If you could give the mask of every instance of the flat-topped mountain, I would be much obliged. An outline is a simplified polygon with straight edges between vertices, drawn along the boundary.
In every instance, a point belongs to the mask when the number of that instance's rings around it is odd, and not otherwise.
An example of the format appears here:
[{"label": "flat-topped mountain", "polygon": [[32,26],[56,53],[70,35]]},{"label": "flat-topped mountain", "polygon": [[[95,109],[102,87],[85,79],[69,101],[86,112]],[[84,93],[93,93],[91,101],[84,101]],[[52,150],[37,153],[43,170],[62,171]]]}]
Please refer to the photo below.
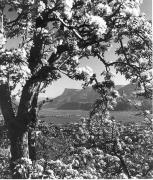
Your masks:
[{"label": "flat-topped mountain", "polygon": [[[53,99],[53,101],[48,103],[44,106],[44,108],[48,108],[65,109],[82,109],[87,110],[94,102],[98,97],[98,94],[91,88],[93,87],[88,87],[84,89],[68,89],[66,88],[63,93],[59,96]],[[117,85],[116,88],[117,90],[123,87],[123,85]]]},{"label": "flat-topped mountain", "polygon": [[98,99],[98,94],[90,87],[89,87],[85,89],[68,89],[66,88],[63,93],[59,96],[53,99],[53,101],[48,103],[43,107],[45,108],[57,108],[57,109],[64,105],[64,104],[73,103],[92,103],[94,102],[97,97]]}]

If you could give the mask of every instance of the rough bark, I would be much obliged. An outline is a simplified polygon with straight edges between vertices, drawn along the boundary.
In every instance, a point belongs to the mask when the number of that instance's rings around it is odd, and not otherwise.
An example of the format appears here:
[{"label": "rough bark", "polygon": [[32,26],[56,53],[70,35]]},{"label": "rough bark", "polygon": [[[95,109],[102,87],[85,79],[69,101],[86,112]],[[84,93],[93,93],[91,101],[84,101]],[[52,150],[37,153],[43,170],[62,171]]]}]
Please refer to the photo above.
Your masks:
[{"label": "rough bark", "polygon": [[29,153],[29,157],[32,161],[33,163],[36,159],[36,141],[35,137],[33,133],[34,133],[32,128],[30,131],[29,129],[28,136],[28,143]]},{"label": "rough bark", "polygon": [[8,84],[1,84],[0,87],[0,105],[1,109],[5,122],[7,125],[11,123],[14,119],[15,118],[15,114],[13,108],[11,100],[9,87]]},{"label": "rough bark", "polygon": [[[29,154],[27,144],[28,143],[27,140],[28,140],[27,135],[28,135],[26,131],[21,131],[23,130],[22,126],[20,129],[20,124],[17,124],[16,121],[15,115],[12,104],[11,99],[10,91],[9,89],[9,85],[7,84],[4,84],[0,85],[0,105],[2,113],[4,117],[5,122],[8,128],[8,136],[10,140],[11,148],[10,150],[11,154],[11,162],[10,167],[13,173],[14,166],[13,163],[16,160],[22,157],[29,157]],[[15,178],[19,178],[21,177],[16,177],[15,175]],[[13,177],[14,179],[14,176]]]},{"label": "rough bark", "polygon": [[[35,150],[34,148],[28,140],[31,139],[29,131],[30,126],[31,126],[35,127],[37,118],[36,117],[36,111],[38,95],[38,91],[40,86],[40,83],[32,83],[28,81],[24,87],[23,90],[20,103],[18,109],[18,113],[19,114],[15,115],[12,105],[10,92],[8,84],[4,84],[0,85],[0,105],[2,113],[4,117],[5,122],[8,128],[8,136],[10,140],[11,148],[10,147],[11,155],[11,167],[10,165],[13,174],[14,172],[14,161],[15,161],[23,157],[24,158],[29,158],[29,156],[34,160],[35,158]],[[12,178],[23,178],[18,174],[12,176]],[[31,154],[29,155],[29,150]]]},{"label": "rough bark", "polygon": [[31,105],[32,107],[31,112],[30,110],[31,118],[31,125],[29,129],[28,135],[28,139],[29,153],[29,158],[33,161],[37,160],[36,159],[36,139],[34,133],[37,121],[37,107],[39,91],[40,86],[39,84],[37,91],[38,92],[36,92]]},{"label": "rough bark", "polygon": [[23,157],[25,158],[29,158],[28,140],[28,131],[23,132],[18,130],[17,128],[15,132],[15,128],[13,133],[12,131],[10,138],[11,146],[11,154],[12,158],[11,159],[13,163],[14,161]]}]

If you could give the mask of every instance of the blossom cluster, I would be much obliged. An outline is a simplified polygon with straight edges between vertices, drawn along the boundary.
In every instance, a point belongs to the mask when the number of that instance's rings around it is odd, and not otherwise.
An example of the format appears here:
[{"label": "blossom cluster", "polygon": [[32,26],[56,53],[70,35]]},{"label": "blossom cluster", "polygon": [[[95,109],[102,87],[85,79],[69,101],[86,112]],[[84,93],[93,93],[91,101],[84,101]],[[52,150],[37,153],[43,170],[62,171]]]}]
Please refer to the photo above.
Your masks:
[{"label": "blossom cluster", "polygon": [[41,13],[45,10],[46,6],[44,2],[43,1],[39,1],[38,6],[38,12]]},{"label": "blossom cluster", "polygon": [[64,13],[67,18],[67,19],[71,19],[72,15],[72,14],[73,0],[63,0],[64,9]]},{"label": "blossom cluster", "polygon": [[[106,177],[103,175],[107,172],[106,171],[102,169],[105,168],[107,162],[110,161],[119,166],[119,159],[115,156],[111,156],[113,155],[106,154],[101,150],[97,148],[89,149],[84,148],[86,147],[81,147],[77,149],[78,153],[76,153],[73,155],[68,157],[68,162],[66,163],[61,160],[51,160],[47,162],[44,161],[46,160],[41,159],[36,162],[34,166],[31,165],[30,161],[22,159],[16,162],[16,168],[15,166],[16,173],[20,173],[21,174],[23,178],[36,178],[65,179],[63,178],[70,179],[81,179],[87,178],[90,179],[101,178]],[[118,178],[123,175],[126,176],[123,172],[121,174],[117,176],[112,176]]]},{"label": "blossom cluster", "polygon": [[35,2],[35,0],[28,0],[27,3],[33,5]]},{"label": "blossom cluster", "polygon": [[151,69],[146,71],[145,71],[141,73],[141,77],[143,77],[147,80],[152,80],[153,78],[153,69]]},{"label": "blossom cluster", "polygon": [[103,37],[103,36],[105,33],[107,29],[106,21],[101,17],[100,16],[88,15],[87,14],[87,18],[88,20],[90,25],[94,26],[96,35],[100,38]]},{"label": "blossom cluster", "polygon": [[76,75],[81,76],[82,76],[82,80],[83,78],[87,83],[89,81],[93,74],[93,70],[88,66],[84,66],[86,67],[78,67],[74,70],[76,70]]},{"label": "blossom cluster", "polygon": [[140,0],[138,0],[134,1],[136,0],[129,1],[131,0],[126,0],[123,4],[123,9],[122,7],[121,15],[125,16],[129,15],[129,16],[133,15],[131,16],[139,16],[140,14],[140,4],[143,2]]},{"label": "blossom cluster", "polygon": [[87,75],[88,76],[92,76],[93,74],[93,70],[88,66],[84,66],[86,67],[78,67],[76,70],[77,73],[82,74],[82,73]]},{"label": "blossom cluster", "polygon": [[[105,122],[98,125],[98,121],[104,120],[106,119],[101,119],[101,115],[97,115],[95,119],[91,119],[82,118],[79,123],[72,124],[66,125],[61,127],[60,133],[66,133],[66,127],[68,134],[56,135],[55,141],[59,142],[60,138],[67,139],[70,135],[73,141],[69,141],[69,150],[65,151],[59,156],[60,158],[52,160],[50,159],[39,159],[33,165],[30,159],[23,158],[15,162],[15,173],[19,173],[24,178],[38,178],[42,179],[46,178],[55,179],[82,179],[86,178],[91,179],[103,178],[120,179],[125,179],[129,178],[127,172],[122,168],[123,164],[123,160],[125,162],[124,166],[126,166],[131,178],[153,178],[153,172],[151,169],[153,160],[152,156],[153,150],[153,133],[151,127],[146,124],[142,123],[132,123],[124,124],[116,123],[112,124],[110,128]],[[96,129],[93,131],[93,124],[91,124],[94,120],[97,125]],[[47,131],[51,132],[50,126],[46,124]],[[46,132],[46,138],[49,138],[49,136]],[[86,138],[86,142],[83,138],[80,138],[84,136]],[[146,111],[146,114],[150,114],[150,112]],[[70,131],[74,129],[73,133]]]},{"label": "blossom cluster", "polygon": [[25,48],[24,47],[20,48],[11,50],[7,50],[4,48],[1,49],[0,52],[1,59],[5,59],[6,57],[6,62],[7,60],[9,63],[8,59],[12,60],[10,62],[14,60],[14,62],[17,62],[17,58],[19,61],[19,59],[24,62],[26,62],[27,56],[27,52]]},{"label": "blossom cluster", "polygon": [[74,62],[78,64],[79,62],[79,58],[76,54],[76,56],[73,56],[72,59]]},{"label": "blossom cluster", "polygon": [[9,51],[3,48],[0,51],[1,62],[0,71],[1,78],[1,82],[8,82],[10,86],[13,90],[16,87],[17,83],[23,85],[27,79],[28,79],[31,74],[31,72],[26,61],[27,59],[27,54],[25,49],[24,48],[20,48],[12,50]]},{"label": "blossom cluster", "polygon": [[101,3],[96,6],[98,7],[96,7],[99,12],[103,14],[110,15],[112,12],[112,8],[107,4],[103,4]]}]

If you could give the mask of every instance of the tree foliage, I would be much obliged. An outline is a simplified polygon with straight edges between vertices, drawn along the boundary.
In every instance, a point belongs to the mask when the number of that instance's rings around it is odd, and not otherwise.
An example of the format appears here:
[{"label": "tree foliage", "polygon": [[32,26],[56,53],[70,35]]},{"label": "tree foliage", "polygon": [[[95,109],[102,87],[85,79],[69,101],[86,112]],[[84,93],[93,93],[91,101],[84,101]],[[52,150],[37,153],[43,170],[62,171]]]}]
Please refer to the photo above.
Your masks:
[{"label": "tree foliage", "polygon": [[[151,98],[152,92],[152,66],[151,68],[152,53],[151,24],[140,11],[141,0],[46,0],[2,0],[0,5],[1,15],[0,50],[0,104],[2,111],[8,130],[11,148],[11,170],[18,170],[18,174],[12,171],[14,178],[21,178],[27,174],[21,173],[24,170],[20,166],[24,164],[29,167],[31,163],[28,158],[35,159],[31,154],[34,143],[29,139],[32,139],[32,130],[36,128],[37,123],[38,105],[38,96],[40,92],[43,92],[48,85],[62,77],[62,73],[72,79],[84,81],[84,86],[91,84],[96,91],[100,94],[100,98],[96,101],[90,114],[90,118],[92,126],[98,128],[99,125],[103,127],[103,123],[110,123],[110,119],[109,110],[113,109],[118,97],[118,92],[114,90],[114,82],[112,79],[111,67],[115,68],[117,73],[121,73],[130,81],[137,84],[137,95]],[[103,80],[99,82],[93,70],[88,66],[84,67],[80,67],[81,58],[97,58],[103,63],[105,69],[101,74]],[[110,60],[106,58],[105,54],[111,47],[113,45],[113,49],[118,57]],[[115,155],[120,159],[124,173],[130,178],[130,173],[126,167],[122,156],[118,155],[118,149]],[[12,100],[15,94],[21,98],[19,104],[17,111],[14,111]],[[12,48],[8,48],[8,44],[13,38],[16,42]],[[116,139],[114,143],[119,144],[119,139]]]},{"label": "tree foliage", "polygon": [[[151,77],[151,59],[152,55],[151,42],[151,23],[145,19],[145,15],[140,13],[140,7],[141,1],[138,0],[134,1],[122,1],[118,0],[114,1],[100,1],[102,0],[90,1],[75,0],[67,1],[18,1],[8,0],[2,3],[1,8],[4,21],[3,25],[4,31],[1,35],[1,47],[4,43],[6,39],[19,37],[19,48],[15,47],[11,49],[1,48],[1,80],[4,82],[9,81],[9,87],[10,85],[12,90],[19,82],[24,86],[27,79],[33,82],[41,82],[45,85],[59,78],[61,72],[67,75],[71,78],[89,80],[88,75],[92,77],[93,71],[88,67],[82,68],[77,66],[83,57],[98,57],[100,61],[102,61],[109,72],[109,66],[115,66],[118,72],[123,73],[127,79],[131,79],[133,81],[137,81],[142,85],[144,83],[143,92],[149,91],[150,84],[148,82]],[[104,57],[104,54],[113,43],[119,44],[115,51],[118,56],[118,59],[112,59],[111,62]],[[13,11],[15,15],[10,19],[7,14],[7,11]]]}]

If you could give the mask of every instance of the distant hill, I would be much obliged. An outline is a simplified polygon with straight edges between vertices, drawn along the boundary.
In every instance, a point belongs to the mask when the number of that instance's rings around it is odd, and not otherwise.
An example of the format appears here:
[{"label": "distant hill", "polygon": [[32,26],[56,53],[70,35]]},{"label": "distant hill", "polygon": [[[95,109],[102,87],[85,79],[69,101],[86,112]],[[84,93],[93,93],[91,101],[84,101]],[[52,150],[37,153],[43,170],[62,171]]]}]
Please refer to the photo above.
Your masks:
[{"label": "distant hill", "polygon": [[123,93],[127,95],[126,96],[129,98],[132,97],[134,91],[136,91],[136,85],[134,84],[129,84],[125,86],[123,86],[117,90],[119,91],[119,92],[122,96]]},{"label": "distant hill", "polygon": [[[92,88],[93,87],[88,87],[85,89],[68,89],[66,88],[62,94],[54,99],[53,98],[53,102],[50,102],[45,105],[44,104],[44,108],[48,108],[65,109],[79,109],[86,110],[90,109],[91,106],[98,97],[98,93],[95,92]],[[117,85],[116,88],[117,90],[123,87],[123,85]]]},{"label": "distant hill", "polygon": [[45,105],[44,104],[44,108],[57,108],[57,109],[61,107],[61,108],[65,108],[64,107],[63,105],[65,104],[69,106],[68,104],[71,103],[71,105],[74,103],[93,103],[96,98],[98,98],[98,94],[90,87],[89,87],[85,89],[68,89],[66,88],[62,94],[62,95],[59,96],[52,100],[54,101],[49,103]]}]

